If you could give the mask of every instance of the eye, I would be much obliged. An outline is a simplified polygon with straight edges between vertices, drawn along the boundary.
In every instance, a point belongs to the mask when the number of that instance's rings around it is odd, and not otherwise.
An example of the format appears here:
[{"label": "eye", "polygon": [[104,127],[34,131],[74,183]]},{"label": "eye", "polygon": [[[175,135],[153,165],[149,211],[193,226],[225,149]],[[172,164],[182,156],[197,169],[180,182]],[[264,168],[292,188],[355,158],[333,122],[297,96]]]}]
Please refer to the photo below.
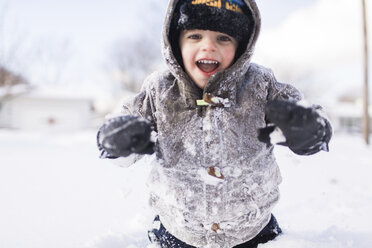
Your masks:
[{"label": "eye", "polygon": [[232,40],[229,36],[225,35],[219,35],[217,38],[218,41],[229,42],[227,41],[232,41]]},{"label": "eye", "polygon": [[187,36],[188,39],[192,39],[197,40],[201,39],[203,37],[199,34],[191,34]]}]

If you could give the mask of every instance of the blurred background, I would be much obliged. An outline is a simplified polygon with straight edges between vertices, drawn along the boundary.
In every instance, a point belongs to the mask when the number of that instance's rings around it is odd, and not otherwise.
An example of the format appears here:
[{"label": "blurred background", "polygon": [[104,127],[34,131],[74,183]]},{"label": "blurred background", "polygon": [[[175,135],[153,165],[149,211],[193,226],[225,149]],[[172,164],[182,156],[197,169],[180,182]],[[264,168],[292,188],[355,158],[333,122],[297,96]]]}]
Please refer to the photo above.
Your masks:
[{"label": "blurred background", "polygon": [[[137,93],[145,77],[153,71],[165,67],[160,50],[161,28],[168,0],[143,0],[139,1],[117,0],[0,0],[0,247],[12,248],[81,247],[111,248],[126,247],[144,247],[147,226],[154,214],[147,207],[145,183],[150,167],[145,162],[134,169],[125,170],[99,158],[95,143],[96,130],[107,116],[120,111],[123,100]],[[362,5],[360,0],[259,0],[258,4],[262,17],[262,29],[252,61],[273,69],[278,81],[293,84],[302,91],[309,102],[322,105],[331,119],[335,133],[330,153],[321,153],[310,158],[300,158],[279,149],[279,162],[284,162],[283,177],[284,205],[279,205],[277,213],[288,233],[286,247],[304,248],[309,247],[370,247],[372,230],[366,220],[371,219],[372,189],[368,175],[372,173],[372,158],[371,147],[364,144],[362,132],[364,68],[363,61],[363,32]],[[372,2],[367,0],[367,9],[370,39],[369,46],[372,51]],[[311,235],[297,233],[307,228],[298,219],[311,224]],[[321,245],[318,238],[326,240]],[[345,241],[338,244],[338,238]],[[349,231],[358,233],[351,236]]]}]

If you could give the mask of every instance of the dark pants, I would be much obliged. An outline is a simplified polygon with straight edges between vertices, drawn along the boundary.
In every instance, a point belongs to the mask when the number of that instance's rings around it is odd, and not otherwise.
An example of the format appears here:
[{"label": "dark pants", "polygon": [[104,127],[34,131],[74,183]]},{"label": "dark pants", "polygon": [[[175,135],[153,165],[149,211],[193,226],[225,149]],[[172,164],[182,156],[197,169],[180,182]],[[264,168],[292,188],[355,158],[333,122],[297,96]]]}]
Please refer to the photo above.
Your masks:
[{"label": "dark pants", "polygon": [[[155,216],[154,222],[160,223],[159,229],[155,228],[148,233],[149,238],[152,243],[158,242],[162,248],[197,248],[187,244],[181,241],[176,238],[166,230],[160,221],[159,216]],[[247,242],[234,247],[232,248],[257,248],[258,244],[267,242],[273,239],[283,232],[278,225],[277,221],[272,214],[270,221],[258,235],[252,239]]]}]

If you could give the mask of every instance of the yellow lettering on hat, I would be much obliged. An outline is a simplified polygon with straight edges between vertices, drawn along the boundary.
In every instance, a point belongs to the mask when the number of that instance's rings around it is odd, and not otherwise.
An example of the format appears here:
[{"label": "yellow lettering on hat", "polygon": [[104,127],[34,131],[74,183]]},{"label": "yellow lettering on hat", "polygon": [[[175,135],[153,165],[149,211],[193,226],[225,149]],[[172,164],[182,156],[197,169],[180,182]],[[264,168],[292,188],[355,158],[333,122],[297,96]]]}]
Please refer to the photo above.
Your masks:
[{"label": "yellow lettering on hat", "polygon": [[226,1],[225,8],[229,10],[238,12],[243,13],[242,9],[238,7],[239,6],[232,4],[230,4],[227,2]]},{"label": "yellow lettering on hat", "polygon": [[200,4],[204,4],[208,6],[221,8],[222,7],[222,3],[221,0],[193,0],[191,3],[191,4],[196,5]]},{"label": "yellow lettering on hat", "polygon": [[214,1],[212,0],[194,0],[190,3],[195,4],[205,4],[211,1]]},{"label": "yellow lettering on hat", "polygon": [[[192,0],[191,3],[191,4],[195,5],[199,5],[204,4],[208,6],[220,8],[222,8],[222,0]],[[238,6],[234,4],[230,4],[229,2],[225,2],[225,8],[228,10],[243,13],[242,9]]]},{"label": "yellow lettering on hat", "polygon": [[210,6],[220,8],[222,7],[222,3],[221,0],[212,0],[214,1],[209,1],[211,2],[205,4],[208,6]]}]

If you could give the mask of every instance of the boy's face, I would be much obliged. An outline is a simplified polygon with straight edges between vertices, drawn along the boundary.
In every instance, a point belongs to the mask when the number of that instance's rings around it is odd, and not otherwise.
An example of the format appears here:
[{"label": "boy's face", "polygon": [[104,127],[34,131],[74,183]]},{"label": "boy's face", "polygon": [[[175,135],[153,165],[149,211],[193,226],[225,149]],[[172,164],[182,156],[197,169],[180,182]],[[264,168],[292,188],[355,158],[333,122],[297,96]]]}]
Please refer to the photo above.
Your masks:
[{"label": "boy's face", "polygon": [[225,70],[227,68],[231,65],[234,59],[238,43],[234,38],[226,34],[213,31],[196,29],[194,30],[184,30],[181,32],[179,42],[183,61],[186,71],[199,88],[203,89],[206,85],[211,75],[219,71]]}]

